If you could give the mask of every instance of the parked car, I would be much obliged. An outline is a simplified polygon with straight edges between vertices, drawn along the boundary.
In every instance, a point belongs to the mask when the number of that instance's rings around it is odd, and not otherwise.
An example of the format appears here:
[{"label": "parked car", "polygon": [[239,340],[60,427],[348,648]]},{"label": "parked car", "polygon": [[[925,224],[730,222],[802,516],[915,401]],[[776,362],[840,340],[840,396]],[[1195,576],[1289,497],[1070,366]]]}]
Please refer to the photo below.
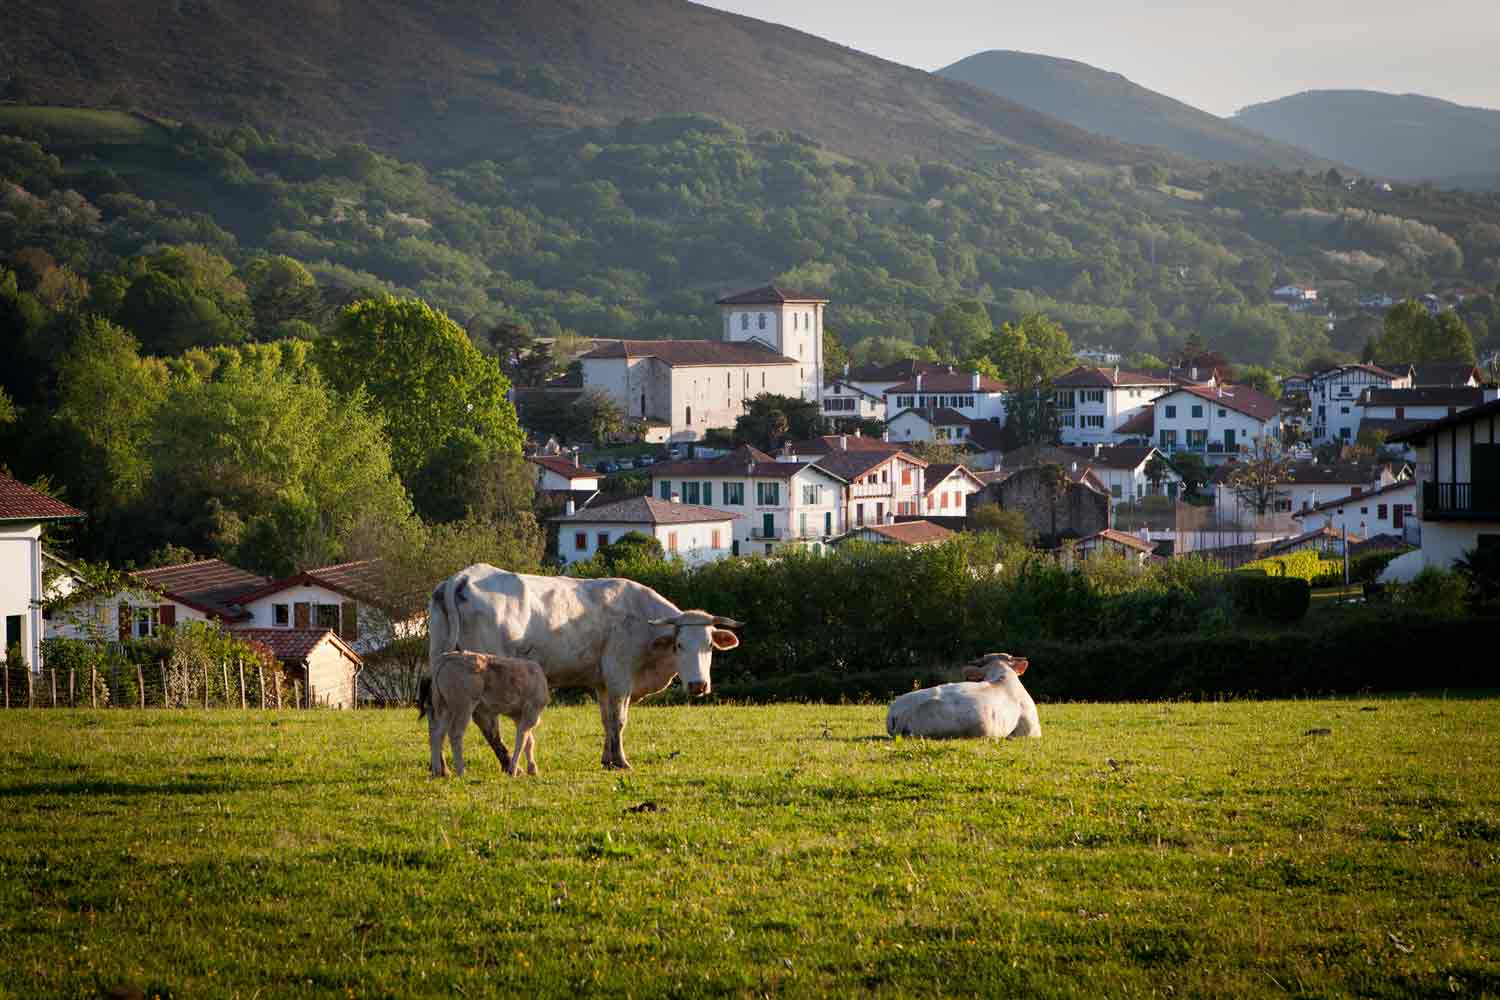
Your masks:
[{"label": "parked car", "polygon": [[619,460],[616,464],[617,469],[622,470],[630,470],[636,468],[636,462],[630,458],[624,458]]},{"label": "parked car", "polygon": [[604,460],[595,464],[595,469],[602,474],[609,474],[618,471],[619,467],[614,461]]}]

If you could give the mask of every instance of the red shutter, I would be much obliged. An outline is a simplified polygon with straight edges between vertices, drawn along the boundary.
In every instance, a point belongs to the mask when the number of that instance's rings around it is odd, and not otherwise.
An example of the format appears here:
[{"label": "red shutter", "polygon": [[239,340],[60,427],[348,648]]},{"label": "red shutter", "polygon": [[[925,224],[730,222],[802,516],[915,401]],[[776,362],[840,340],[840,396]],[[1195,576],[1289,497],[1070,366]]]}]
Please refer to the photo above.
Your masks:
[{"label": "red shutter", "polygon": [[168,603],[160,606],[159,611],[159,627],[175,627],[175,604]]},{"label": "red shutter", "polygon": [[118,636],[120,641],[125,641],[131,638],[132,624],[132,613],[130,605],[122,603],[118,606]]}]

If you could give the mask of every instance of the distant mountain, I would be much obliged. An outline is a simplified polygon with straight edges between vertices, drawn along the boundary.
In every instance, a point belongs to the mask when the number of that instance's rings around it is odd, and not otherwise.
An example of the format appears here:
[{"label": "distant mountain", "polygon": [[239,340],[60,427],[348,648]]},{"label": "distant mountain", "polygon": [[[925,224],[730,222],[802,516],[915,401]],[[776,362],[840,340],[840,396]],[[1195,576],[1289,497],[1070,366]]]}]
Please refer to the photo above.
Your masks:
[{"label": "distant mountain", "polygon": [[996,50],[976,54],[937,71],[939,75],[974,85],[1087,130],[1135,144],[1159,147],[1179,154],[1205,160],[1284,169],[1326,168],[1329,164],[1313,153],[1281,142],[1141,86],[1120,75],[1076,61],[1023,52]]},{"label": "distant mountain", "polygon": [[1421,95],[1352,90],[1309,91],[1242,109],[1233,121],[1378,176],[1410,181],[1435,180],[1460,186],[1496,189],[1496,165],[1500,160],[1500,110],[1468,107]]},{"label": "distant mountain", "polygon": [[466,159],[489,150],[514,150],[541,133],[668,114],[707,113],[749,128],[797,130],[836,152],[881,161],[908,157],[963,162],[1001,159],[1041,163],[1057,157],[1097,164],[1135,163],[1151,156],[1002,98],[780,26],[677,0],[183,0],[166,4],[129,0],[8,0],[0,40],[0,97],[19,102],[129,108],[176,119],[225,124],[249,123],[333,142],[355,141],[428,163]]}]

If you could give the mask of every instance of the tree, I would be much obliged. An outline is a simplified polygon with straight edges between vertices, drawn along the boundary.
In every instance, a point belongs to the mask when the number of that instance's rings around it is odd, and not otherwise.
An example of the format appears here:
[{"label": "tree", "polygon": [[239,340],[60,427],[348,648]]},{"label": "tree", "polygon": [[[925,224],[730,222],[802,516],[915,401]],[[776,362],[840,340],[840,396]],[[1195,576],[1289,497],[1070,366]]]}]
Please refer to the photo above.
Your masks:
[{"label": "tree", "polygon": [[624,412],[614,398],[601,388],[596,387],[585,391],[573,405],[577,413],[578,426],[597,444],[604,444],[609,437],[621,431],[625,425]]},{"label": "tree", "polygon": [[466,438],[471,446],[463,449],[469,461],[478,462],[502,453],[520,454],[521,432],[512,403],[506,397],[511,385],[495,360],[481,354],[452,320],[419,300],[385,296],[352,304],[341,311],[331,335],[319,343],[315,356],[319,367],[333,386],[348,394],[362,388],[387,429],[392,463],[403,482],[412,483],[432,461],[452,463],[454,437]]},{"label": "tree", "polygon": [[1206,464],[1201,456],[1192,452],[1179,452],[1171,458],[1172,465],[1183,481],[1184,495],[1194,495],[1208,482],[1210,477]]},{"label": "tree", "polygon": [[764,450],[775,448],[785,439],[808,439],[824,432],[824,420],[817,402],[763,392],[748,402],[747,412],[736,420],[734,431],[734,444],[751,444]]},{"label": "tree", "polygon": [[1154,454],[1148,461],[1144,470],[1144,474],[1154,493],[1160,493],[1162,484],[1169,479],[1171,468],[1168,462],[1159,454]]},{"label": "tree", "polygon": [[263,339],[270,339],[287,323],[298,320],[314,324],[322,302],[316,281],[303,265],[291,257],[276,255],[254,259],[245,269],[245,280],[258,334]]},{"label": "tree", "polygon": [[1268,369],[1262,366],[1248,365],[1238,369],[1235,380],[1239,384],[1252,388],[1274,398],[1280,399],[1282,392],[1280,380]]},{"label": "tree", "polygon": [[957,362],[980,352],[984,344],[994,333],[992,322],[983,304],[972,299],[950,304],[939,313],[929,329],[927,343],[943,361]]},{"label": "tree", "polygon": [[1282,486],[1288,479],[1292,463],[1290,457],[1280,452],[1270,441],[1257,441],[1255,448],[1245,460],[1237,463],[1226,479],[1226,483],[1237,500],[1260,517],[1274,510],[1276,501],[1288,495]]},{"label": "tree", "polygon": [[971,455],[960,445],[947,442],[931,441],[923,441],[902,445],[903,449],[930,464],[963,464]]},{"label": "tree", "polygon": [[839,337],[831,330],[825,327],[823,331],[823,357],[824,371],[830,375],[841,373],[845,365],[849,364],[850,357]]},{"label": "tree", "polygon": [[968,514],[968,529],[974,532],[998,535],[1004,542],[1019,545],[1028,544],[1030,534],[1024,515],[1021,511],[1002,508],[996,503],[991,502],[977,505]]},{"label": "tree", "polygon": [[1367,351],[1375,363],[1385,365],[1409,363],[1450,362],[1475,363],[1476,357],[1472,336],[1461,318],[1450,309],[1434,317],[1418,302],[1408,299],[1393,307],[1386,315],[1383,331]]},{"label": "tree", "polygon": [[1075,356],[1070,339],[1061,325],[1041,314],[1025,315],[1018,323],[1004,323],[986,343],[986,354],[994,362],[1000,376],[1007,384],[1005,437],[1008,448],[1056,441],[1057,419],[1052,379],[1074,367]]}]

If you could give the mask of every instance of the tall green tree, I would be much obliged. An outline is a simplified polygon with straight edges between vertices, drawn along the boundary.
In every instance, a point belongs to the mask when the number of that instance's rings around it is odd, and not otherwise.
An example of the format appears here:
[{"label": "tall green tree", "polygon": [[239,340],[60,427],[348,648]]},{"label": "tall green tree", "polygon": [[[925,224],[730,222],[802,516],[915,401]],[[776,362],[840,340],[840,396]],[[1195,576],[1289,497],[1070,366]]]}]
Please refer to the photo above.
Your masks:
[{"label": "tall green tree", "polygon": [[747,412],[736,420],[733,437],[734,444],[750,444],[764,450],[775,448],[786,438],[805,439],[824,433],[824,422],[817,402],[763,392],[749,402]]},{"label": "tall green tree", "polygon": [[1382,333],[1370,346],[1368,353],[1376,364],[1452,362],[1476,363],[1476,354],[1471,334],[1461,318],[1450,309],[1434,316],[1418,302],[1408,299],[1395,306],[1387,313]]},{"label": "tall green tree", "polygon": [[984,344],[995,332],[986,307],[978,301],[966,300],[946,305],[934,320],[929,330],[927,343],[943,361],[958,362],[980,352]]},{"label": "tall green tree", "polygon": [[1075,366],[1075,355],[1070,339],[1062,325],[1041,314],[1027,314],[1019,322],[1003,324],[986,343],[986,354],[1008,387],[1005,397],[1007,446],[1011,448],[1056,441],[1058,430],[1053,379]]},{"label": "tall green tree", "polygon": [[499,454],[520,454],[522,437],[513,404],[506,398],[511,385],[496,360],[481,353],[457,324],[422,301],[386,296],[357,303],[342,309],[330,335],[319,343],[314,357],[330,383],[346,394],[362,388],[387,430],[393,464],[402,481],[412,486],[431,463],[452,463],[452,439],[467,440],[466,461],[480,462]]},{"label": "tall green tree", "polygon": [[244,270],[244,280],[253,312],[257,336],[261,339],[271,339],[291,321],[301,321],[316,325],[321,302],[316,280],[301,263],[286,255],[273,255],[252,260]]}]

